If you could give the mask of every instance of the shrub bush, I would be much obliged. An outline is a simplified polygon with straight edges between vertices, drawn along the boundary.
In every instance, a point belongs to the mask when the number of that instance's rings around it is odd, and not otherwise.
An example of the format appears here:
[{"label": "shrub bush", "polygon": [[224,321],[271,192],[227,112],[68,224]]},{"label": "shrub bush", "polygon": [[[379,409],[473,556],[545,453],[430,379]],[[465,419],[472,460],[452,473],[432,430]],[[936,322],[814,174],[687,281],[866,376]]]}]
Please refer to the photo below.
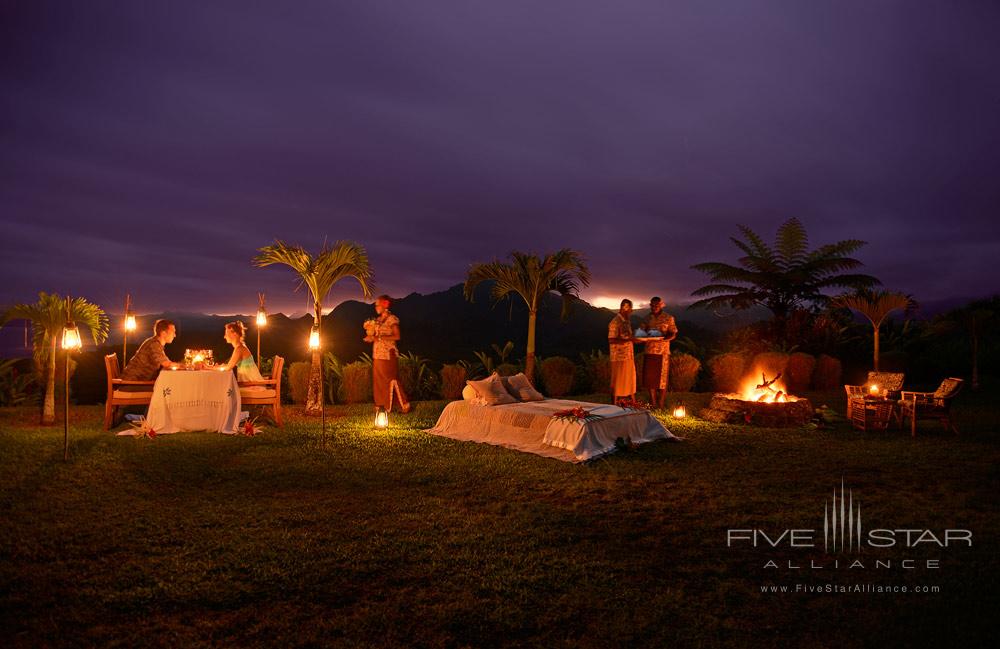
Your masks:
[{"label": "shrub bush", "polygon": [[557,356],[545,359],[540,366],[540,372],[544,393],[550,397],[558,397],[568,395],[573,385],[575,374],[575,364],[567,358]]},{"label": "shrub bush", "polygon": [[813,388],[820,390],[833,389],[842,386],[842,365],[840,360],[825,354],[821,354],[818,358],[816,364],[813,374]]},{"label": "shrub bush", "polygon": [[582,355],[585,369],[588,378],[589,390],[595,393],[602,394],[610,394],[611,386],[610,360],[608,354],[601,350],[595,350],[587,354]]},{"label": "shrub bush", "polygon": [[794,352],[789,358],[786,375],[786,384],[789,391],[793,394],[801,394],[802,391],[809,389],[812,384],[812,379],[816,364],[816,360],[814,356],[801,352]]},{"label": "shrub bush", "polygon": [[716,392],[733,393],[739,390],[746,369],[746,357],[738,353],[726,353],[712,357],[708,361],[708,366],[712,379],[712,386]]},{"label": "shrub bush", "polygon": [[788,379],[786,374],[789,361],[789,354],[781,352],[764,352],[758,354],[754,357],[749,369],[751,374],[755,380],[759,381],[761,373],[766,375],[768,380],[773,379],[778,373],[782,374],[782,379]]},{"label": "shrub bush", "polygon": [[424,400],[434,398],[437,393],[437,376],[431,369],[428,360],[413,353],[407,353],[399,356],[399,377],[404,391],[410,400]]},{"label": "shrub bush", "polygon": [[456,364],[445,364],[442,368],[440,373],[441,397],[447,400],[456,400],[462,398],[462,391],[466,385],[467,375],[467,371],[464,366]]},{"label": "shrub bush", "polygon": [[687,392],[691,391],[697,381],[701,366],[701,362],[692,355],[684,353],[676,353],[670,355],[669,362],[669,390],[677,392]]},{"label": "shrub bush", "polygon": [[350,404],[368,402],[373,401],[372,368],[371,364],[363,361],[356,361],[343,366],[342,372],[341,389],[342,397],[345,402]]},{"label": "shrub bush", "polygon": [[496,372],[501,376],[513,376],[523,371],[519,365],[511,363],[502,363],[496,367]]},{"label": "shrub bush", "polygon": [[299,361],[291,363],[288,368],[288,379],[290,395],[293,403],[301,405],[306,403],[308,392],[308,386],[310,367],[310,362]]}]

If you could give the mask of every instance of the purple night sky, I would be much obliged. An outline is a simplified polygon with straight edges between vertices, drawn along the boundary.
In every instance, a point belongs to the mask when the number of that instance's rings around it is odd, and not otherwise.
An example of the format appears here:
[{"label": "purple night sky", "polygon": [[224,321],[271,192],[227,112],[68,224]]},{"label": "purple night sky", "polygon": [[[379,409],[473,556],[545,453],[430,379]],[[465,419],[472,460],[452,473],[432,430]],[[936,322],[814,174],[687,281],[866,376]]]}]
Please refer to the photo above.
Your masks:
[{"label": "purple night sky", "polygon": [[[684,299],[706,279],[688,266],[701,261],[736,259],[736,223],[749,224],[770,239],[779,223],[795,215],[805,223],[814,244],[855,237],[871,242],[858,256],[891,289],[910,292],[923,301],[983,296],[998,291],[1000,163],[999,5],[987,2],[616,1],[282,2],[52,2],[17,0],[0,4],[0,304],[33,300],[39,289],[85,296],[115,313],[131,291],[139,311],[251,312],[262,289],[272,310],[305,311],[306,300],[287,269],[255,270],[248,260],[275,236],[317,250],[325,239],[355,239],[368,248],[381,292],[436,292],[461,281],[469,264],[519,249],[543,252],[567,246],[584,251],[591,263],[595,283],[583,296]],[[344,282],[328,304],[359,295],[356,283]]]}]

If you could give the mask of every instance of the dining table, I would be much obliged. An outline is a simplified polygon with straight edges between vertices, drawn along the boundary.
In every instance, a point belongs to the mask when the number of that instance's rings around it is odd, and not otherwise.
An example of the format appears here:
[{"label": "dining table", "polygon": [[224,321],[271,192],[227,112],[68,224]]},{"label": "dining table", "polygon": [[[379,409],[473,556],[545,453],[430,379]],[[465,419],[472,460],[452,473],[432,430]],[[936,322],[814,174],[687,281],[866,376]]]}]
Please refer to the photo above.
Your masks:
[{"label": "dining table", "polygon": [[156,378],[151,399],[145,419],[148,426],[158,434],[195,431],[206,431],[233,434],[237,432],[241,409],[240,392],[234,373],[222,367],[211,367],[196,369],[180,367],[162,370]]}]

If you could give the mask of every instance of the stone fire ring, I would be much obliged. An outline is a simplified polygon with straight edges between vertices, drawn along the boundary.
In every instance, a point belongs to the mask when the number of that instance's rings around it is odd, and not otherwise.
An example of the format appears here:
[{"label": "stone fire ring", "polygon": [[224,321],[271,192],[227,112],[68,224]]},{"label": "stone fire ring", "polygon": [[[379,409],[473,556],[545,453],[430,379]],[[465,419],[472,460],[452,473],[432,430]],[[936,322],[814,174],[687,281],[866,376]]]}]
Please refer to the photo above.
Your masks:
[{"label": "stone fire ring", "polygon": [[700,412],[700,417],[709,421],[737,425],[751,425],[765,427],[800,427],[810,422],[813,418],[814,408],[808,399],[799,397],[794,401],[767,403],[748,401],[735,394],[714,394],[708,408]]}]

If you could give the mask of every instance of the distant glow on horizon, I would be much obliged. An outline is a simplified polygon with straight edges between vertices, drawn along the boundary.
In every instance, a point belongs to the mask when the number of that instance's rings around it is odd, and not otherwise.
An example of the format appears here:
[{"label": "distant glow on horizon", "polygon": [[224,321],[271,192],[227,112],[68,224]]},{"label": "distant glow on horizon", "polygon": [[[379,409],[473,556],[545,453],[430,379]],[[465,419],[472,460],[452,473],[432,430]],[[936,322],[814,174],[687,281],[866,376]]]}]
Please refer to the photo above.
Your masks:
[{"label": "distant glow on horizon", "polygon": [[[615,298],[603,296],[600,296],[587,300],[591,305],[600,308],[606,308],[616,311],[620,309],[621,301],[624,298]],[[633,305],[633,309],[640,309],[648,307],[649,303],[632,300]]]}]

